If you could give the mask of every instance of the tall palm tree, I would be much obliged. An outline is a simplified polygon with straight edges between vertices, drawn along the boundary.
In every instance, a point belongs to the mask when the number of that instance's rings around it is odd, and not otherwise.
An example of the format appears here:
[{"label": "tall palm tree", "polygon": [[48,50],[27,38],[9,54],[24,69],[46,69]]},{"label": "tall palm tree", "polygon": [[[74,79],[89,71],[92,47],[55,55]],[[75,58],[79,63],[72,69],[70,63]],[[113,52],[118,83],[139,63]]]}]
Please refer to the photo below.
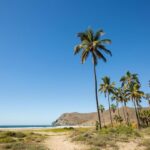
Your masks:
[{"label": "tall palm tree", "polygon": [[102,117],[104,125],[105,127],[105,123],[104,114],[103,114],[105,110],[105,107],[103,105],[99,105],[99,109],[102,115]]},{"label": "tall palm tree", "polygon": [[87,31],[78,33],[78,37],[80,38],[80,44],[76,45],[74,49],[74,54],[76,54],[82,51],[81,59],[82,63],[84,63],[89,55],[90,54],[91,54],[93,62],[94,75],[95,85],[95,92],[96,102],[98,117],[99,123],[101,129],[101,118],[99,110],[99,105],[97,89],[97,81],[96,70],[96,66],[98,62],[98,59],[102,59],[105,63],[107,60],[103,53],[105,53],[111,55],[112,55],[111,51],[106,48],[105,45],[106,44],[110,44],[111,42],[111,40],[107,39],[101,39],[101,38],[104,33],[104,31],[102,30],[98,30],[95,34],[92,29],[88,29]]},{"label": "tall palm tree", "polygon": [[111,84],[110,78],[106,76],[107,77],[102,78],[103,82],[104,83],[100,84],[100,86],[99,91],[105,94],[105,98],[107,96],[108,97],[109,111],[111,124],[113,127],[113,121],[110,107],[110,98],[109,100],[110,94],[114,92],[114,88],[115,84],[113,81]]},{"label": "tall palm tree", "polygon": [[133,102],[135,110],[137,121],[138,128],[140,128],[140,122],[139,115],[137,107],[139,107],[137,105],[138,103],[144,95],[144,92],[140,91],[140,85],[136,83],[133,83],[129,86],[131,87],[127,90],[127,94]]}]

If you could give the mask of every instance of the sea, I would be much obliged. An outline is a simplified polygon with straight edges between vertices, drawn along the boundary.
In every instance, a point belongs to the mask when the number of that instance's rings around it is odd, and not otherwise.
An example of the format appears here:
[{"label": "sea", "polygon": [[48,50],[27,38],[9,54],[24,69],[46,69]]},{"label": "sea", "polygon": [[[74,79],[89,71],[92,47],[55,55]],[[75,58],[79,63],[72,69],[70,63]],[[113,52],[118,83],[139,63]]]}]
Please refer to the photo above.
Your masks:
[{"label": "sea", "polygon": [[46,128],[53,127],[51,125],[0,125],[0,128]]}]

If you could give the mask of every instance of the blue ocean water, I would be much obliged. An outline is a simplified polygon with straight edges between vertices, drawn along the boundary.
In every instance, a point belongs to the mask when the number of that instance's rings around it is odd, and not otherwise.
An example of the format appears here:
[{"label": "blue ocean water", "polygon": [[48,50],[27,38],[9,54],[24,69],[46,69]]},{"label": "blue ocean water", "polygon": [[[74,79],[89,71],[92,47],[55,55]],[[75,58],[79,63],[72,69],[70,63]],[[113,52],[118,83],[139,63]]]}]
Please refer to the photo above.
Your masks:
[{"label": "blue ocean water", "polygon": [[0,125],[0,128],[44,128],[51,127],[51,125]]}]

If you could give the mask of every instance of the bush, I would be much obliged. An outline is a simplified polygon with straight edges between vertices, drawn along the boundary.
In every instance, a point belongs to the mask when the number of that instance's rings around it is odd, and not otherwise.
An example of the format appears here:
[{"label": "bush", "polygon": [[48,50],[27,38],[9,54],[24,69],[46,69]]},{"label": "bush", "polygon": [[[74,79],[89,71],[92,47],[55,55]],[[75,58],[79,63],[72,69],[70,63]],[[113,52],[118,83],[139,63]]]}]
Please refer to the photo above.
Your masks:
[{"label": "bush", "polygon": [[8,136],[11,137],[20,138],[24,138],[26,135],[24,133],[20,132],[15,132],[7,131],[9,132],[4,132],[4,135],[8,137]]}]

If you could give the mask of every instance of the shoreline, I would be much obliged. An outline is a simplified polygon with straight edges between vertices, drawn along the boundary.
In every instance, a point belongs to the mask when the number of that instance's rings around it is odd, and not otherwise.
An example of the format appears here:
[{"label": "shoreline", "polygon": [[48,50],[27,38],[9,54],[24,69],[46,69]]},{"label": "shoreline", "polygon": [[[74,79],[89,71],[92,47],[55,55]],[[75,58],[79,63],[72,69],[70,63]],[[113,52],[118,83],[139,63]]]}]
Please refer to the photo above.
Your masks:
[{"label": "shoreline", "polygon": [[76,128],[90,128],[94,126],[88,126],[78,125],[76,126],[56,126],[42,127],[12,127],[8,128],[10,127],[6,128],[8,127],[4,128],[0,128],[0,131],[8,131],[6,130],[10,131],[14,131],[21,130],[19,131],[26,130],[37,130],[41,129],[39,130],[50,129],[65,128],[71,128],[69,127]]}]

